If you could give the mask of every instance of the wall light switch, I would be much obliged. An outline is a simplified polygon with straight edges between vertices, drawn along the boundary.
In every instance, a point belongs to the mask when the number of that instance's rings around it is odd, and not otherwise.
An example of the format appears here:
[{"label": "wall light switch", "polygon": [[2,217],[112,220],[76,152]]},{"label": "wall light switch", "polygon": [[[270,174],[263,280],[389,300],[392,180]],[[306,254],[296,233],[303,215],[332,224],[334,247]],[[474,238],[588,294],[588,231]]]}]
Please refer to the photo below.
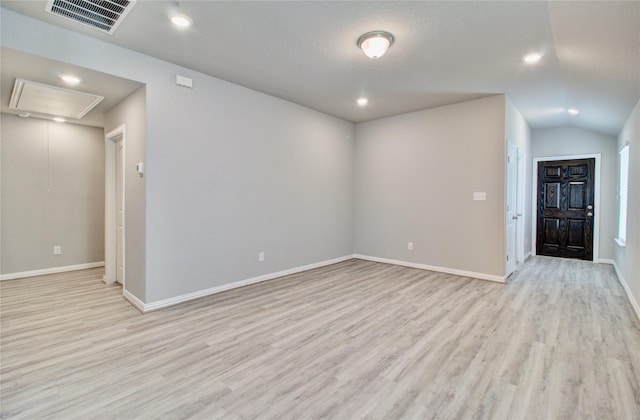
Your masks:
[{"label": "wall light switch", "polygon": [[144,173],[144,163],[141,162],[141,163],[136,164],[136,171],[141,177]]},{"label": "wall light switch", "polygon": [[476,201],[485,201],[486,199],[486,192],[474,192],[473,195],[473,199]]}]

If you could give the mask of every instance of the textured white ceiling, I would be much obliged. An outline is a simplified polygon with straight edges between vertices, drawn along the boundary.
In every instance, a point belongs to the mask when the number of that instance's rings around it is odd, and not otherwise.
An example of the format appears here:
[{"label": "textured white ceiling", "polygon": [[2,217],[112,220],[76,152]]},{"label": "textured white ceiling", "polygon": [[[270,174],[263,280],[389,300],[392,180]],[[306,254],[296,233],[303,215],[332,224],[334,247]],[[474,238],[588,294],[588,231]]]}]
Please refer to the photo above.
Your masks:
[{"label": "textured white ceiling", "polygon": [[[140,0],[114,34],[107,35],[44,12],[44,1],[2,1],[2,5],[33,17],[291,101],[354,122],[364,121],[498,93],[506,93],[533,128],[572,125],[616,135],[640,96],[640,1],[566,2],[524,1],[512,2],[456,1],[392,2],[346,1],[179,1],[180,9],[192,17],[194,24],[189,30],[177,30],[168,22],[167,15],[178,3]],[[396,41],[387,54],[379,60],[369,60],[355,45],[360,34],[372,30],[387,30],[395,36]],[[537,66],[528,66],[521,61],[523,54],[539,49],[546,55]],[[367,108],[359,108],[354,101],[360,96],[370,97]],[[574,106],[582,111],[577,117],[568,116],[564,109]]]}]

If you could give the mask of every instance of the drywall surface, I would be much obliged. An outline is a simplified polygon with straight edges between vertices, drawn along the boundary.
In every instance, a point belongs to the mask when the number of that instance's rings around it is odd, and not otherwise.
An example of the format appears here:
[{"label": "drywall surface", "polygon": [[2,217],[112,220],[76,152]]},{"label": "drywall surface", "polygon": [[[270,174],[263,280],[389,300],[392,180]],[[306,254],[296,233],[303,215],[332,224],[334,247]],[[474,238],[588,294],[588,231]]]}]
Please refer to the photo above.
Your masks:
[{"label": "drywall surface", "polygon": [[[148,139],[148,275],[151,282],[147,299],[152,301],[296,267],[350,255],[353,248],[353,125],[290,103],[218,80],[190,73],[194,80],[194,90],[176,87],[158,90],[154,102],[182,104],[173,108],[169,117],[177,122],[166,125],[162,134]],[[264,252],[264,261],[259,261],[260,252]]]},{"label": "drywall surface", "polygon": [[[153,302],[250,278],[348,255],[353,252],[353,124],[308,109],[270,96],[64,29],[3,9],[0,41],[5,46],[144,83],[146,87],[145,181],[139,192],[145,196],[145,241],[138,240],[134,258],[144,259],[146,288],[143,302]],[[176,75],[193,78],[193,90],[175,86]],[[265,252],[265,261],[258,262],[258,252]],[[132,263],[127,249],[127,267]]]},{"label": "drywall surface", "polygon": [[[499,276],[504,275],[505,245],[504,203],[505,175],[505,98],[501,95],[363,123],[356,125],[356,190],[355,209],[356,213],[355,248],[357,254]],[[486,201],[473,201],[474,192],[486,192]],[[413,242],[413,250],[408,250],[408,242]]]},{"label": "drywall surface", "polygon": [[[91,263],[104,261],[104,150],[102,129],[30,118],[24,119],[12,115],[2,114],[0,131],[1,175],[1,247],[0,274],[10,274]],[[61,255],[54,255],[53,246],[62,246]]]},{"label": "drywall surface", "polygon": [[600,203],[600,221],[599,258],[612,260],[614,255],[614,242],[617,226],[616,199],[616,163],[617,155],[615,138],[607,135],[583,129],[572,127],[561,127],[533,130],[532,150],[534,158],[591,154],[601,154]]},{"label": "drywall surface", "polygon": [[524,239],[524,251],[525,255],[531,251],[531,227],[532,223],[531,202],[532,170],[532,132],[524,118],[507,97],[506,99],[505,120],[505,134],[508,143],[512,143],[518,147],[518,155],[522,154],[522,160],[519,156],[519,163],[524,165],[525,178],[523,183],[524,187],[519,193],[517,199],[519,201],[518,208],[518,214],[522,209],[523,219],[522,224]]},{"label": "drywall surface", "polygon": [[125,289],[144,302],[146,294],[145,274],[146,268],[145,264],[146,212],[145,177],[139,175],[136,171],[136,163],[145,163],[146,113],[146,90],[144,86],[105,114],[104,135],[123,125],[125,130],[125,162],[124,166],[125,196],[125,280]]},{"label": "drywall surface", "polygon": [[[624,144],[629,143],[629,174],[626,241],[625,247],[614,243],[615,255],[615,261],[625,282],[628,286],[635,300],[636,306],[640,304],[640,175],[640,100],[636,105],[618,137],[616,153]],[[615,234],[617,237],[618,206],[616,206],[616,214],[612,217],[616,224]],[[616,172],[616,186],[618,181],[619,159],[617,159]]]}]

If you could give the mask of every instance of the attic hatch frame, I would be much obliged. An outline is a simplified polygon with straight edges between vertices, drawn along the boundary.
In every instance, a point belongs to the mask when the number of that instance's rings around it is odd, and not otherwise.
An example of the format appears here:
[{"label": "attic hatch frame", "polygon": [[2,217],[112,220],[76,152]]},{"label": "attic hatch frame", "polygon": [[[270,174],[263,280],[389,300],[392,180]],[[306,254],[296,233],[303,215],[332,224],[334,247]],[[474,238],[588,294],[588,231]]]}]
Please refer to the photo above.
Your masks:
[{"label": "attic hatch frame", "polygon": [[120,24],[135,5],[138,0],[48,0],[45,7],[45,11],[47,12],[112,35]]}]

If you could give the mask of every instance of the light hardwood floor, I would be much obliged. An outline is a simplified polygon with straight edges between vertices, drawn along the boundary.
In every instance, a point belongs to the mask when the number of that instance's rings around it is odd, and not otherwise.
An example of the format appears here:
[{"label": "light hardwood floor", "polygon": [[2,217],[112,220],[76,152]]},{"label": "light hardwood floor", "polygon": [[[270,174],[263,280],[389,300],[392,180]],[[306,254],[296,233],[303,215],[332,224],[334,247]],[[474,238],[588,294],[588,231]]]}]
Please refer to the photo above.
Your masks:
[{"label": "light hardwood floor", "polygon": [[300,418],[513,419],[640,419],[640,329],[611,266],[563,259],[531,258],[506,285],[366,261],[354,260],[231,291],[143,315],[121,298],[121,288],[104,286],[100,269],[2,282],[0,286],[1,339],[0,344],[1,418],[203,418],[296,419]]}]

